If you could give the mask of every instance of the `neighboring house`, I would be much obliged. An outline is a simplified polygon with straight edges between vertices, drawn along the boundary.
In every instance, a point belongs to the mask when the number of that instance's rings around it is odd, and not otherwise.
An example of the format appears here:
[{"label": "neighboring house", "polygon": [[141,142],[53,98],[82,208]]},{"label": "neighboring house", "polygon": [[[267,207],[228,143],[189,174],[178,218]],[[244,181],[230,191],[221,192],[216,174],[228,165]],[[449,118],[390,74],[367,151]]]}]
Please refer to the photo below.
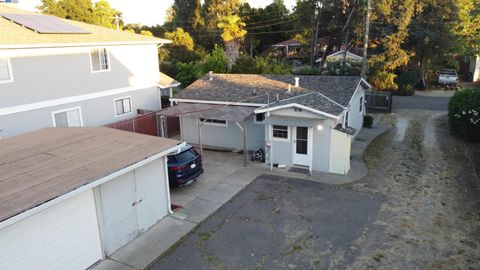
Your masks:
[{"label": "neighboring house", "polygon": [[170,98],[173,97],[173,89],[179,87],[181,83],[172,78],[165,74],[160,72],[160,80],[158,84],[158,85],[161,90],[161,96]]},{"label": "neighboring house", "polygon": [[362,127],[365,110],[365,92],[370,86],[366,81],[358,77],[302,76],[280,75],[210,74],[193,83],[172,99],[178,105],[163,111],[163,115],[175,115],[180,117],[181,139],[191,143],[216,148],[253,150],[259,147],[267,146],[267,164],[279,163],[280,164],[304,166],[309,169],[344,174],[350,169],[350,150],[351,140]]},{"label": "neighboring house", "polygon": [[44,270],[84,269],[111,254],[149,228],[171,212],[166,154],[178,151],[183,145],[177,141],[101,127],[87,128],[48,128],[0,140],[0,269],[35,269]]},{"label": "neighboring house", "polygon": [[[272,45],[272,49],[273,48],[278,51],[277,56],[281,57],[292,58],[298,58],[302,57],[302,52],[306,50],[309,51],[308,46],[306,49],[303,44],[298,41],[294,39],[288,39],[290,40],[283,41]],[[318,38],[317,43],[317,52],[323,53],[327,47],[330,41],[330,37],[326,36],[327,37],[322,37]],[[333,51],[338,49],[334,46]]]},{"label": "neighboring house", "polygon": [[[336,62],[343,61],[343,60],[345,56],[345,50],[341,50],[331,54],[326,57],[326,62]],[[363,57],[348,51],[346,53],[346,62],[349,63],[361,63],[363,59]],[[316,61],[317,63],[321,61],[321,58]]]},{"label": "neighboring house", "polygon": [[159,72],[158,47],[171,41],[87,24],[33,13],[12,8],[7,4],[0,4],[0,137],[7,137],[46,127],[102,126],[109,123],[134,117],[139,109],[149,111],[161,109],[160,88],[167,88],[175,86],[162,83],[162,76]]}]

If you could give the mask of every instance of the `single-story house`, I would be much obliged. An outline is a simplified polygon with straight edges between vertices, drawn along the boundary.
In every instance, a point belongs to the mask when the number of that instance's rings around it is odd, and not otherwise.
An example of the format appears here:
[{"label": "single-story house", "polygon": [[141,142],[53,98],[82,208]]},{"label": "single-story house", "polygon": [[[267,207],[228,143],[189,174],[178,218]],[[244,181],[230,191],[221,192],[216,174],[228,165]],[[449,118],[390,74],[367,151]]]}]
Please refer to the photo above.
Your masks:
[{"label": "single-story house", "polygon": [[365,91],[371,87],[362,77],[269,75],[243,74],[216,74],[210,73],[192,84],[171,99],[178,104],[161,112],[165,116],[178,116],[180,120],[180,132],[182,140],[205,147],[232,149],[243,149],[245,153],[264,146],[266,153],[266,163],[272,167],[275,163],[308,168],[310,172],[314,170],[343,174],[347,173],[350,167],[350,154],[351,140],[362,127],[365,110]]},{"label": "single-story house", "polygon": [[105,257],[111,254],[146,230],[171,212],[166,155],[175,151],[183,146],[178,141],[105,128],[47,128],[40,130],[0,140],[0,269],[85,269]]}]

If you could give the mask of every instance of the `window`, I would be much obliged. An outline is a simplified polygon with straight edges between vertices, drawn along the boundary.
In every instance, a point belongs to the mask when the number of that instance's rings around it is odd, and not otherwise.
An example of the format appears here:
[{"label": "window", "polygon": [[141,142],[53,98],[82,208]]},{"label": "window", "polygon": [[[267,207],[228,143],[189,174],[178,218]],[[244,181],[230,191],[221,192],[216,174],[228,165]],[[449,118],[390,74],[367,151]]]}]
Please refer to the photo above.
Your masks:
[{"label": "window", "polygon": [[91,52],[91,59],[92,71],[95,72],[106,71],[110,70],[109,56],[108,53],[107,49],[103,48],[99,49],[92,49]]},{"label": "window", "polygon": [[226,120],[210,119],[200,118],[200,121],[208,125],[226,126],[227,126],[227,122]]},{"label": "window", "polygon": [[289,139],[289,131],[288,126],[285,126],[273,125],[273,138],[287,140]]},{"label": "window", "polygon": [[4,57],[0,57],[0,83],[12,82],[13,80],[13,79],[10,62],[9,58]]},{"label": "window", "polygon": [[130,97],[126,97],[124,98],[116,99],[114,102],[116,116],[120,116],[126,114],[128,114],[132,112],[131,103],[131,99]]},{"label": "window", "polygon": [[81,115],[81,112],[79,107],[75,108],[69,109],[62,111],[54,112],[53,114],[54,122],[54,126],[57,127],[79,127],[83,126]]},{"label": "window", "polygon": [[261,114],[256,114],[255,117],[255,121],[256,123],[260,123],[260,122],[264,121],[265,117],[265,114],[263,113],[259,113]]},{"label": "window", "polygon": [[363,101],[363,97],[364,96],[360,97],[359,112],[362,112],[363,110],[363,104],[364,106]]}]

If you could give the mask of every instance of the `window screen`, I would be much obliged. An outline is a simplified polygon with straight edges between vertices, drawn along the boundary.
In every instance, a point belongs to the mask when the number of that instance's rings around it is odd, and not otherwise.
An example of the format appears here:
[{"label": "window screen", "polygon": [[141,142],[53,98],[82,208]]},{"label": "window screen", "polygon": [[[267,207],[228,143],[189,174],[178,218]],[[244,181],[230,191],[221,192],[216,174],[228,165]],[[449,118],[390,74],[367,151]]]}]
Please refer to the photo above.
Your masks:
[{"label": "window screen", "polygon": [[92,49],[91,54],[92,70],[95,71],[99,71],[108,70],[110,67],[109,62],[108,51],[104,48],[100,49]]},{"label": "window screen", "polygon": [[131,103],[131,102],[130,98],[121,98],[123,99],[119,99],[115,100],[115,111],[117,116],[125,114],[132,112]]},{"label": "window screen", "polygon": [[273,125],[273,137],[275,138],[279,138],[288,139],[288,126],[285,126]]}]

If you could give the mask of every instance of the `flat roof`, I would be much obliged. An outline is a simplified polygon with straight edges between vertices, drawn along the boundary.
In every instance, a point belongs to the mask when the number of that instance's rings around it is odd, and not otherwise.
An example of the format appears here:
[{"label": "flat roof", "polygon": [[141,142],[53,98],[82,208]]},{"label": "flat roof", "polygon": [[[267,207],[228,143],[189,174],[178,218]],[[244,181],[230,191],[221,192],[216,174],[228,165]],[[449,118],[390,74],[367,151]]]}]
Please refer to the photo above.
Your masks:
[{"label": "flat roof", "polygon": [[81,128],[47,128],[17,136],[0,139],[0,222],[75,190],[85,185],[92,183],[129,166],[170,149],[181,142],[178,141],[102,127],[83,127]]},{"label": "flat roof", "polygon": [[[76,21],[63,19],[61,20],[73,26],[81,28],[91,34],[40,34],[22,26],[5,18],[0,17],[0,49],[26,48],[76,46],[102,45],[139,44],[152,44],[171,43],[171,41],[164,39],[148,36],[131,33],[124,31],[98,26]],[[0,3],[0,14],[6,13],[13,14],[40,14],[33,12],[17,9],[7,4]]]}]

